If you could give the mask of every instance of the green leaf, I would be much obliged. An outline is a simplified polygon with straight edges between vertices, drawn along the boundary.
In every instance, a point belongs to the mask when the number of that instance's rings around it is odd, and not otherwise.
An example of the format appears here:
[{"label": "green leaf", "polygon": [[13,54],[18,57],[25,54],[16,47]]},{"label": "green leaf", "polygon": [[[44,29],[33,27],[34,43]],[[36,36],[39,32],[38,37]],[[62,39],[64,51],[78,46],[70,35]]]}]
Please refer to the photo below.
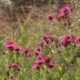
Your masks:
[{"label": "green leaf", "polygon": [[80,49],[76,51],[76,54],[79,59],[80,57]]},{"label": "green leaf", "polygon": [[60,66],[58,66],[59,71],[62,71],[62,67]]}]

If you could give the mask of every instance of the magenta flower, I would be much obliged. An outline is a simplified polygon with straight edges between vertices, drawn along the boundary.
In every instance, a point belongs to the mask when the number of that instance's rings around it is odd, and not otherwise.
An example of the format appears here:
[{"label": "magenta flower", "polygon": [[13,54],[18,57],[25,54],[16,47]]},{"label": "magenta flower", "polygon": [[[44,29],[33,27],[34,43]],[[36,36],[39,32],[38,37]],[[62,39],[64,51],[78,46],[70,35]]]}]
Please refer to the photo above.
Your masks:
[{"label": "magenta flower", "polygon": [[43,57],[39,57],[34,63],[32,66],[33,69],[40,69],[41,64],[45,62],[42,58]]},{"label": "magenta flower", "polygon": [[45,56],[47,57],[40,57],[34,62],[40,63],[38,62],[43,63],[49,63],[51,61],[51,57]]},{"label": "magenta flower", "polygon": [[60,13],[58,16],[58,20],[60,20],[64,18],[65,17],[65,13]]},{"label": "magenta flower", "polygon": [[[58,20],[64,19],[67,14],[72,11],[72,8],[69,6],[67,5],[63,7],[60,11],[59,15],[58,16]],[[66,26],[66,23],[65,24]]]},{"label": "magenta flower", "polygon": [[57,65],[54,63],[49,63],[46,65],[50,68],[55,68]]},{"label": "magenta flower", "polygon": [[34,52],[35,55],[40,55],[42,53],[40,51],[36,50]]},{"label": "magenta flower", "polygon": [[39,69],[40,67],[40,65],[36,63],[35,62],[32,66],[33,69]]},{"label": "magenta flower", "polygon": [[42,47],[40,48],[49,48],[49,46],[45,41],[41,43],[38,45]]},{"label": "magenta flower", "polygon": [[52,21],[54,19],[54,15],[53,14],[49,14],[47,17],[48,20]]},{"label": "magenta flower", "polygon": [[32,55],[32,53],[29,48],[25,48],[22,50],[23,54],[24,54],[29,57],[33,56]]},{"label": "magenta flower", "polygon": [[65,35],[61,41],[60,42],[61,45],[67,46],[72,42],[73,38],[71,35]]},{"label": "magenta flower", "polygon": [[45,62],[44,59],[37,59],[35,62],[35,63],[40,65]]},{"label": "magenta flower", "polygon": [[44,34],[42,37],[44,41],[48,44],[49,42],[54,40],[54,41],[58,39],[53,35],[50,35]]},{"label": "magenta flower", "polygon": [[51,57],[43,57],[43,60],[47,63],[49,63],[51,61]]},{"label": "magenta flower", "polygon": [[45,33],[42,37],[44,41],[48,44],[50,41],[49,36],[46,34]]},{"label": "magenta flower", "polygon": [[39,47],[35,48],[34,53],[36,55],[40,55],[41,54],[40,49],[41,51],[41,47],[37,46]]},{"label": "magenta flower", "polygon": [[42,64],[45,64],[46,65],[50,63],[51,59],[51,58],[47,56],[45,57],[39,57],[34,63],[32,67],[34,69],[39,69]]},{"label": "magenta flower", "polygon": [[40,65],[45,62],[44,57],[40,57],[34,62]]},{"label": "magenta flower", "polygon": [[8,41],[7,43],[6,41],[5,48],[6,48],[10,50],[13,50],[14,48],[13,49],[14,43],[13,41]]},{"label": "magenta flower", "polygon": [[18,51],[19,51],[23,48],[21,46],[13,45],[13,50]]},{"label": "magenta flower", "polygon": [[72,9],[70,6],[67,5],[63,7],[60,12],[62,13],[66,13],[65,14],[73,10]]},{"label": "magenta flower", "polygon": [[54,41],[58,40],[56,36],[52,35],[50,35],[47,37],[51,40],[49,41]]},{"label": "magenta flower", "polygon": [[20,70],[20,66],[16,63],[12,63],[8,64],[9,69],[10,68],[13,68],[18,71]]},{"label": "magenta flower", "polygon": [[75,44],[76,46],[80,46],[80,37],[75,37]]},{"label": "magenta flower", "polygon": [[28,54],[29,50],[30,52],[29,48],[25,48],[21,51],[25,54]]},{"label": "magenta flower", "polygon": [[33,54],[30,50],[27,55],[29,57],[31,57]]},{"label": "magenta flower", "polygon": [[7,49],[11,50],[18,51],[22,49],[22,47],[17,45],[12,41],[8,41],[5,46]]},{"label": "magenta flower", "polygon": [[40,51],[41,51],[41,46],[37,46],[35,50]]}]

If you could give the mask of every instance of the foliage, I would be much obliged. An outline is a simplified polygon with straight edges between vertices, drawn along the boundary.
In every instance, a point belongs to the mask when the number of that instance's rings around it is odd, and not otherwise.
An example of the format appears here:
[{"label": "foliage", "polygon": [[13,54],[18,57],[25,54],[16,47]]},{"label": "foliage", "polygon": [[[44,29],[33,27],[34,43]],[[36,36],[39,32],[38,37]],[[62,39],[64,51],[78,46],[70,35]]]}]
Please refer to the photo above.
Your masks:
[{"label": "foliage", "polygon": [[19,22],[18,23],[18,31],[14,34],[13,35],[13,30],[11,26],[8,28],[10,29],[8,35],[5,37],[0,38],[0,76],[0,80],[79,80],[80,78],[80,31],[79,18],[79,14],[75,14],[75,10],[78,11],[70,5],[66,5],[61,8],[61,10],[59,7],[59,11],[55,13],[57,14],[51,12],[48,16],[48,13],[47,16],[45,18],[41,19],[35,23],[34,24],[30,23],[32,26],[29,30],[28,24],[31,18],[32,12],[29,13],[27,18],[23,24]]}]

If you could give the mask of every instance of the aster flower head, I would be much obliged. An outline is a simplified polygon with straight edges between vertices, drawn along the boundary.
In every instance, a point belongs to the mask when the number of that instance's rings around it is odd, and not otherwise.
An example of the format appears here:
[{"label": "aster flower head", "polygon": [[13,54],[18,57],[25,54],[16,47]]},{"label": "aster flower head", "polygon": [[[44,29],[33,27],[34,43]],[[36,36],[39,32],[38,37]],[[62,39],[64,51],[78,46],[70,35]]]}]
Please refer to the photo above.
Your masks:
[{"label": "aster flower head", "polygon": [[22,53],[27,56],[30,57],[33,55],[31,50],[28,48],[24,48],[23,50],[22,48]]},{"label": "aster flower head", "polygon": [[52,68],[54,68],[58,65],[54,63],[49,63],[48,62],[47,67]]},{"label": "aster flower head", "polygon": [[41,53],[41,46],[40,45],[36,47],[33,52],[34,52],[35,55],[40,55]]},{"label": "aster flower head", "polygon": [[37,59],[35,62],[35,63],[40,65],[45,62],[43,59]]},{"label": "aster flower head", "polygon": [[29,48],[26,48],[22,49],[22,52],[25,54],[29,54],[27,53],[31,50]]},{"label": "aster flower head", "polygon": [[12,63],[8,64],[9,69],[10,68],[13,68],[18,71],[20,70],[20,66],[16,63]]},{"label": "aster flower head", "polygon": [[75,41],[74,41],[76,46],[80,46],[80,37],[75,37]]},{"label": "aster flower head", "polygon": [[66,46],[67,46],[72,42],[73,38],[71,35],[65,35],[61,41],[60,39],[60,44]]},{"label": "aster flower head", "polygon": [[40,65],[36,63],[35,62],[32,66],[32,69],[40,69]]},{"label": "aster flower head", "polygon": [[48,44],[50,41],[49,36],[46,34],[45,33],[42,37],[44,41]]},{"label": "aster flower head", "polygon": [[58,40],[57,39],[54,35],[45,34],[43,35],[42,36],[43,40],[48,44],[50,42],[54,40]]},{"label": "aster flower head", "polygon": [[54,15],[53,14],[49,14],[47,17],[48,20],[51,21],[54,19]]},{"label": "aster flower head", "polygon": [[37,63],[41,64],[44,63],[49,63],[51,61],[51,57],[45,56],[47,57],[40,57],[34,62]]},{"label": "aster flower head", "polygon": [[69,6],[67,5],[63,7],[60,12],[63,13],[67,14],[68,12],[72,11],[72,8]]},{"label": "aster flower head", "polygon": [[10,50],[13,50],[14,48],[13,49],[14,43],[13,41],[7,41],[5,45],[5,49],[6,48]]},{"label": "aster flower head", "polygon": [[34,54],[36,55],[40,55],[42,53],[40,51],[36,50],[34,50]]},{"label": "aster flower head", "polygon": [[47,63],[49,63],[51,61],[51,57],[45,56],[47,57],[43,57],[44,61]]},{"label": "aster flower head", "polygon": [[5,48],[6,48],[10,50],[18,51],[22,49],[22,47],[17,45],[12,41],[8,41],[7,43],[6,41]]},{"label": "aster flower head", "polygon": [[23,48],[22,47],[17,45],[13,45],[13,50],[18,51],[19,51]]},{"label": "aster flower head", "polygon": [[59,13],[58,18],[58,20],[60,20],[64,18],[65,17],[65,13],[64,12],[60,12],[62,13]]}]

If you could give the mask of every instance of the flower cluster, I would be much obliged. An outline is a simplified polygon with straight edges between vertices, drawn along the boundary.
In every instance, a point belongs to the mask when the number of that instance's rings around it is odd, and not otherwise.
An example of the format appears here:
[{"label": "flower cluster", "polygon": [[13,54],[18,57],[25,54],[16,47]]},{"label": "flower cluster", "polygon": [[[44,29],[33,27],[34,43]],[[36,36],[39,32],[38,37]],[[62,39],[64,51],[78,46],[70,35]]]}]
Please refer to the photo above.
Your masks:
[{"label": "flower cluster", "polygon": [[[27,80],[25,79],[32,80],[40,80],[37,78],[41,77],[41,80],[48,79],[53,80],[65,80],[65,76],[66,78],[66,80],[68,79],[69,80],[71,79],[71,76],[67,75],[69,72],[76,80],[76,75],[78,80],[77,72],[78,74],[79,70],[78,72],[79,65],[80,51],[80,36],[75,36],[78,35],[80,34],[80,33],[76,31],[79,31],[78,22],[77,20],[79,16],[77,12],[77,14],[76,16],[72,16],[76,14],[73,13],[72,7],[68,5],[64,6],[63,5],[65,4],[61,5],[63,6],[62,8],[58,6],[59,10],[55,9],[58,11],[53,13],[52,13],[46,16],[47,20],[45,22],[44,20],[46,19],[40,20],[38,21],[40,21],[36,26],[39,26],[42,31],[38,32],[38,35],[35,35],[35,31],[34,31],[35,28],[30,30],[33,30],[33,32],[29,35],[27,34],[26,36],[26,31],[23,29],[26,27],[20,29],[17,36],[18,36],[20,40],[19,41],[17,37],[16,39],[20,42],[16,43],[16,42],[11,40],[7,41],[4,45],[4,48],[2,42],[3,42],[1,38],[1,49],[3,48],[4,50],[0,52],[2,53],[0,57],[1,57],[1,62],[0,60],[1,65],[0,65],[2,68],[4,72],[1,72],[1,79],[4,78],[3,80],[5,79],[14,80]],[[40,35],[39,42],[34,42],[29,39],[35,39],[37,36],[38,38],[41,33],[42,35],[41,37]],[[26,46],[32,46],[30,47],[24,47]],[[56,6],[52,6],[54,7],[58,8]],[[4,70],[5,66],[7,68]],[[75,21],[76,20],[76,25],[75,23],[74,25]],[[28,44],[25,42],[29,42]],[[73,20],[71,19],[75,19],[75,20]],[[35,25],[35,24],[33,25],[34,27]],[[27,76],[28,74],[29,76],[29,77]],[[27,78],[31,77],[30,78],[30,79]],[[76,70],[76,73],[74,73],[75,72]],[[5,71],[5,76],[4,74]],[[60,5],[60,2],[59,3]],[[63,27],[64,26],[66,27]],[[29,32],[30,34],[30,31]],[[75,33],[76,32],[78,33]],[[27,38],[28,37],[30,38]],[[22,41],[23,40],[25,41]],[[29,40],[31,41],[28,41]],[[23,45],[20,45],[21,44]]]},{"label": "flower cluster", "polygon": [[68,13],[72,11],[72,8],[69,6],[67,5],[65,6],[61,9],[59,14],[58,17],[59,20],[63,19],[66,15],[67,16]]},{"label": "flower cluster", "polygon": [[[68,34],[64,35],[61,39],[58,38],[53,35],[44,34],[43,36],[42,34],[43,43],[39,44],[33,51],[32,53],[31,50],[29,48],[25,48],[23,49],[19,46],[20,47],[15,47],[15,43],[11,41],[10,41],[6,43],[6,47],[10,50],[14,50],[18,51],[21,50],[24,55],[25,53],[25,55],[30,57],[31,56],[34,54],[37,56],[38,56],[38,57],[32,66],[33,69],[40,69],[40,68],[43,64],[50,68],[52,68],[56,66],[56,64],[52,62],[51,61],[51,57],[45,56],[44,58],[42,55],[41,51],[44,47],[51,45],[49,43],[54,41],[57,45],[55,46],[59,46],[57,47],[62,46],[66,47],[72,43],[74,43],[74,45],[79,46],[80,46],[80,37],[76,37],[72,35]],[[14,68],[16,70],[20,70],[20,66],[19,65],[15,63],[12,63],[7,66],[10,68]],[[50,47],[46,47],[48,48]],[[40,56],[42,57],[39,57]]]},{"label": "flower cluster", "polygon": [[58,39],[56,36],[47,34],[45,34],[43,35],[42,36],[43,41],[40,45],[43,47],[48,47],[49,49],[49,45],[47,45],[51,42],[59,40]]},{"label": "flower cluster", "polygon": [[42,42],[34,49],[33,53],[36,55],[40,55],[41,54],[41,50],[44,48],[49,48],[49,44],[50,42],[57,41],[58,38],[56,36],[47,34],[43,34],[45,35],[42,35],[43,42]]},{"label": "flower cluster", "polygon": [[40,57],[36,60],[32,66],[33,69],[40,69],[41,65],[43,64],[50,68],[52,68],[56,67],[56,64],[51,62],[51,57],[45,56],[47,57]]},{"label": "flower cluster", "polygon": [[22,47],[17,45],[12,41],[8,41],[7,43],[6,41],[5,48],[6,48],[10,50],[18,51],[22,49]]},{"label": "flower cluster", "polygon": [[68,13],[72,11],[72,8],[69,6],[67,5],[63,7],[60,11],[59,15],[58,16],[58,20],[63,22],[64,27],[65,26],[70,25],[70,23],[68,19],[67,21]]},{"label": "flower cluster", "polygon": [[80,37],[71,35],[69,34],[67,34],[63,36],[62,39],[59,40],[57,44],[59,46],[63,45],[64,46],[66,47],[72,43],[76,46],[80,46]]},{"label": "flower cluster", "polygon": [[[71,6],[67,5],[65,6],[63,6],[60,11],[58,15],[57,14],[57,19],[60,21],[58,22],[62,22],[64,26],[66,26],[70,25],[70,21],[68,20],[69,16],[68,17],[69,12],[73,12],[71,11],[73,10]],[[50,22],[51,21],[56,17],[52,14],[51,14],[47,16],[47,18]]]},{"label": "flower cluster", "polygon": [[5,45],[5,48],[11,51],[20,51],[25,55],[30,57],[31,55],[32,57],[32,53],[30,49],[28,48],[22,48],[22,46],[18,46],[17,44],[12,41],[7,41]]}]

